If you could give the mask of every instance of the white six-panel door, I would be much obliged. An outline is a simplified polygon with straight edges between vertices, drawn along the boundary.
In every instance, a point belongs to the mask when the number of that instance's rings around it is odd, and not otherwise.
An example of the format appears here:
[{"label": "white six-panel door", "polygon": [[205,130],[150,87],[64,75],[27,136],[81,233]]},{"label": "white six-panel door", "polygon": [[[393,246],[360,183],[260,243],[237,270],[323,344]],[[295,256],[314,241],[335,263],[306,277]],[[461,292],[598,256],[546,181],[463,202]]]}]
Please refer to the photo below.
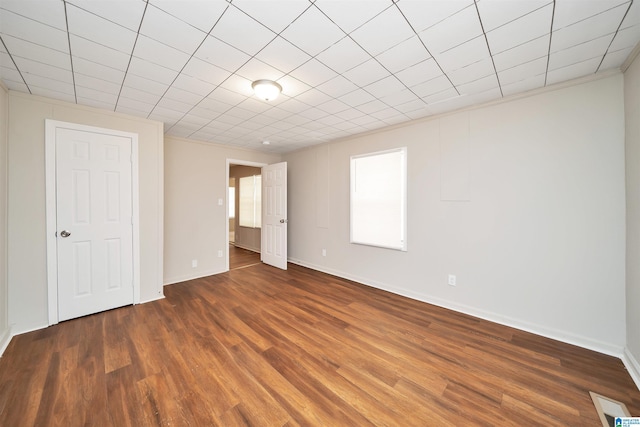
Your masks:
[{"label": "white six-panel door", "polygon": [[263,188],[262,199],[263,214],[262,219],[261,258],[264,263],[286,270],[287,264],[287,163],[284,162],[262,167],[262,184]]},{"label": "white six-panel door", "polygon": [[60,128],[55,130],[56,177],[56,221],[58,321],[65,320],[134,303],[133,274],[132,144],[131,138],[97,132]]}]

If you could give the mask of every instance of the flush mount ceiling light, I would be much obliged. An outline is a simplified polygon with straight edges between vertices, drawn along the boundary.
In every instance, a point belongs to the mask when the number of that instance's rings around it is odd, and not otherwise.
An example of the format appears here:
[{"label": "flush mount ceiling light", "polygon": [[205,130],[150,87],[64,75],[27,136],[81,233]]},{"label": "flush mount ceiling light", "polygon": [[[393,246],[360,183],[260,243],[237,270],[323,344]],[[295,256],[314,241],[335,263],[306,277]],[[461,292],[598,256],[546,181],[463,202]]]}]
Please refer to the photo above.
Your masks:
[{"label": "flush mount ceiling light", "polygon": [[282,90],[282,87],[277,83],[270,80],[262,79],[253,82],[252,87],[256,95],[260,98],[266,101],[270,101],[276,99]]}]

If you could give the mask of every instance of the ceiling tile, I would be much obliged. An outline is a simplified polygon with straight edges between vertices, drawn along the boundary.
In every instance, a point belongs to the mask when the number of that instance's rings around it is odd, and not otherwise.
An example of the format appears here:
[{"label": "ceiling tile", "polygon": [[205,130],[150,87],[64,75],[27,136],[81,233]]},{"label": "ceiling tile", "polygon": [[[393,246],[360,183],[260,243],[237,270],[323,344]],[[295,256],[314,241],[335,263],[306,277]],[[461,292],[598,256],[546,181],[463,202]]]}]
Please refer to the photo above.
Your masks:
[{"label": "ceiling tile", "polygon": [[[134,70],[130,69],[125,78],[124,83],[124,87],[134,88],[141,91],[154,95],[160,96],[164,94],[167,89],[168,89],[169,85],[168,83],[162,83],[154,81],[142,76],[145,74],[139,75],[135,74]],[[144,71],[144,67],[140,67],[140,71]]]},{"label": "ceiling tile", "polygon": [[614,51],[622,49],[632,48],[636,45],[638,40],[640,40],[640,24],[638,24],[618,31],[609,49],[610,51]]},{"label": "ceiling tile", "polygon": [[359,88],[357,86],[342,76],[338,76],[318,86],[317,89],[333,97],[340,97]]},{"label": "ceiling tile", "polygon": [[122,94],[121,94],[118,100],[118,104],[115,111],[127,112],[136,115],[141,115],[147,116],[154,108],[155,104],[148,104],[141,101],[137,99],[126,97]]},{"label": "ceiling tile", "polygon": [[310,108],[306,110],[299,113],[300,116],[307,118],[311,120],[317,120],[330,114],[330,113],[319,108]]},{"label": "ceiling tile", "polygon": [[625,61],[634,49],[630,48],[627,48],[622,50],[614,51],[609,51],[605,57],[598,71],[602,71],[610,69],[620,68]]},{"label": "ceiling tile", "polygon": [[411,87],[411,90],[418,96],[422,98],[435,94],[448,89],[452,88],[451,82],[447,78],[446,76],[440,76],[415,86]]},{"label": "ceiling tile", "polygon": [[358,106],[375,100],[374,96],[362,89],[357,90],[349,93],[339,98],[341,101],[353,107],[357,107]]},{"label": "ceiling tile", "polygon": [[397,73],[396,75],[406,86],[410,87],[429,80],[435,77],[442,75],[442,71],[434,59],[429,59]]},{"label": "ceiling tile", "polygon": [[547,57],[544,57],[512,67],[499,72],[499,81],[502,86],[509,85],[541,74],[545,74],[547,69]]},{"label": "ceiling tile", "polygon": [[[150,107],[149,112],[159,101],[162,95],[163,94],[156,94],[150,93],[140,89],[134,88],[127,86],[123,86],[120,95],[122,101],[122,98],[127,98],[130,100],[134,100],[138,102],[143,103]],[[125,104],[130,107],[135,108],[131,103]]]},{"label": "ceiling tile", "polygon": [[194,105],[188,102],[183,102],[177,99],[169,98],[165,96],[157,103],[156,109],[161,108],[172,110],[178,113],[180,118],[190,110]]},{"label": "ceiling tile", "polygon": [[379,54],[376,58],[386,69],[393,73],[397,72],[410,67],[429,58],[430,56],[421,41],[416,35],[406,40]]},{"label": "ceiling tile", "polygon": [[363,87],[374,82],[383,79],[391,74],[379,64],[374,58],[368,61],[344,73],[343,75],[358,86]]},{"label": "ceiling tile", "polygon": [[74,58],[73,60],[74,74],[95,77],[96,77],[104,81],[106,81],[120,85],[122,84],[125,76],[124,72],[119,70],[79,58]]},{"label": "ceiling tile", "polygon": [[447,73],[446,74],[454,85],[460,85],[491,75],[496,74],[490,57],[486,59],[482,60]]},{"label": "ceiling tile", "polygon": [[553,5],[550,4],[511,22],[486,33],[486,35],[492,54],[496,54],[550,33],[551,23],[553,12]]},{"label": "ceiling tile", "polygon": [[364,91],[365,90],[374,96],[379,99],[380,98],[400,92],[406,89],[406,86],[402,83],[394,76],[389,76],[385,78],[364,87]]},{"label": "ceiling tile", "polygon": [[354,0],[346,1],[324,0],[315,0],[314,5],[334,22],[346,33],[350,33],[388,8],[392,7],[390,0]]},{"label": "ceiling tile", "polygon": [[595,58],[553,70],[550,69],[547,74],[547,85],[580,77],[595,73],[602,58]]},{"label": "ceiling tile", "polygon": [[291,76],[284,76],[276,81],[281,85],[283,94],[289,97],[297,97],[311,89],[312,88],[308,85]]},{"label": "ceiling tile", "polygon": [[183,103],[183,109],[180,110],[186,112],[203,99],[203,95],[180,89],[174,86],[171,86],[164,95],[163,99],[165,98],[177,101]]},{"label": "ceiling tile", "polygon": [[251,82],[262,79],[266,79],[275,81],[284,76],[283,72],[255,58],[253,58],[241,67],[235,73],[247,79]]},{"label": "ceiling tile", "polygon": [[428,1],[420,0],[401,0],[395,4],[400,9],[411,24],[416,32],[420,32],[452,17],[462,10],[470,7],[476,9],[473,5],[473,0],[432,0]]},{"label": "ceiling tile", "polygon": [[460,85],[456,86],[456,88],[461,95],[469,95],[481,93],[491,89],[498,88],[499,84],[495,74],[491,74],[479,79]]},{"label": "ceiling tile", "polygon": [[233,7],[229,7],[212,30],[210,34],[249,55],[254,55],[275,38],[276,34],[258,22],[239,10]]},{"label": "ceiling tile", "polygon": [[70,41],[71,51],[74,58],[82,58],[89,61],[120,70],[124,72],[128,68],[130,57],[130,53],[126,54],[117,50],[107,47],[86,39],[72,35],[69,36]]},{"label": "ceiling tile", "polygon": [[68,51],[63,52],[45,47],[31,42],[13,37],[5,34],[2,39],[10,52],[14,52],[13,56],[29,59],[36,61],[41,62],[60,68],[71,69],[71,64]]},{"label": "ceiling tile", "polygon": [[290,99],[279,105],[279,109],[286,111],[290,113],[296,114],[311,108],[311,106],[295,99]]},{"label": "ceiling tile", "polygon": [[409,102],[417,101],[421,104],[423,104],[419,97],[410,90],[408,89],[403,89],[396,92],[380,97],[381,101],[390,106],[394,108],[399,105],[403,105]]},{"label": "ceiling tile", "polygon": [[211,92],[218,86],[190,76],[184,73],[179,75],[173,83],[172,87],[190,92],[192,93],[199,94],[199,98],[198,101]]},{"label": "ceiling tile", "polygon": [[390,7],[351,33],[350,36],[363,48],[370,54],[374,56],[416,35],[413,30],[407,23],[400,11],[394,7]]},{"label": "ceiling tile", "polygon": [[280,34],[284,38],[291,42],[311,56],[317,55],[345,36],[344,33],[330,20],[315,7],[311,7],[306,11]]},{"label": "ceiling tile", "polygon": [[496,68],[498,71],[507,69],[532,60],[547,56],[549,47],[549,35],[545,35],[497,54],[494,53],[493,58]]},{"label": "ceiling tile", "polygon": [[[63,2],[56,2],[48,0],[3,0],[0,4],[0,15],[4,15],[5,11],[10,11],[17,15],[27,16],[31,19],[43,24],[56,28],[60,30],[66,31],[66,20]],[[0,22],[4,22],[1,17]]]},{"label": "ceiling tile", "polygon": [[479,14],[482,20],[483,28],[487,32],[533,12],[542,7],[550,4],[553,0],[521,0],[515,1],[493,0],[482,0],[477,3]]},{"label": "ceiling tile", "polygon": [[236,105],[241,102],[245,99],[251,95],[245,95],[223,87],[218,87],[209,97],[224,103],[232,105]]},{"label": "ceiling tile", "polygon": [[551,51],[556,52],[605,35],[613,35],[617,29],[627,9],[627,5],[625,4],[601,13],[573,24],[561,28],[553,32],[551,43]]},{"label": "ceiling tile", "polygon": [[26,82],[35,94],[38,88],[40,93],[52,91],[53,92],[74,96],[75,92],[73,84],[69,81],[62,81],[56,78],[51,78],[44,73],[40,74],[23,73]]},{"label": "ceiling tile", "polygon": [[142,35],[140,35],[137,41],[133,54],[136,57],[175,71],[181,71],[189,59],[190,56],[174,48]]},{"label": "ceiling tile", "polygon": [[227,43],[214,37],[209,36],[194,54],[194,56],[202,60],[231,72],[235,71],[250,59],[250,56],[239,50]]},{"label": "ceiling tile", "polygon": [[[133,31],[137,31],[140,25],[145,9],[145,3],[138,0],[121,0],[117,1],[109,0],[66,0],[67,5],[71,4],[86,11],[103,18],[107,20],[125,27]],[[72,8],[67,7],[67,11]]]},{"label": "ceiling tile", "polygon": [[341,112],[350,108],[348,105],[336,99],[327,102],[319,105],[317,108],[331,114],[337,114]]},{"label": "ceiling tile", "polygon": [[230,102],[223,98],[223,94],[215,91],[216,97],[231,104],[236,105],[247,97],[250,97],[254,95],[252,87],[251,88],[252,81],[243,77],[234,74],[232,75],[222,83],[216,91],[220,89],[226,89],[236,95],[224,94],[227,96],[232,96],[239,100],[236,102]]},{"label": "ceiling tile", "polygon": [[[121,88],[121,84],[107,81],[94,77],[76,73],[74,77],[74,82],[77,88],[82,87],[86,89],[99,88],[99,92],[106,93],[117,96],[120,92]],[[115,98],[114,101],[115,104]]]},{"label": "ceiling tile", "polygon": [[558,51],[552,52],[549,58],[549,69],[552,70],[564,67],[576,63],[597,57],[601,59],[603,58],[612,39],[613,35],[609,35],[589,41],[585,43],[581,43],[572,47]]},{"label": "ceiling tile", "polygon": [[342,73],[370,59],[372,57],[359,46],[350,37],[345,37],[318,55],[317,59],[330,68],[339,73]]},{"label": "ceiling tile", "polygon": [[[44,63],[31,60],[26,58],[14,57],[14,61],[24,77],[27,83],[30,84],[33,76],[37,76],[45,78],[49,81],[57,81],[72,85],[73,81],[73,77],[71,71],[67,69],[55,67]],[[69,92],[64,93],[73,93],[73,89]]]},{"label": "ceiling tile", "polygon": [[358,110],[366,114],[371,114],[385,109],[389,107],[386,104],[379,100],[375,99],[375,100],[362,104],[357,107]]},{"label": "ceiling tile", "polygon": [[137,34],[136,32],[115,23],[73,6],[67,7],[67,16],[70,33],[93,41],[99,44],[110,47],[117,50],[128,54],[132,51],[135,43]]},{"label": "ceiling tile", "polygon": [[255,56],[256,58],[285,73],[288,73],[308,61],[311,57],[287,41],[280,37],[277,37]]},{"label": "ceiling tile", "polygon": [[55,82],[53,85],[45,87],[34,85],[29,85],[30,90],[33,95],[41,96],[64,101],[71,103],[75,103],[76,101],[75,95],[65,92],[56,90],[57,88]]},{"label": "ceiling tile", "polygon": [[0,35],[9,35],[21,39],[46,47],[63,52],[68,52],[68,40],[66,32],[55,28],[7,11],[0,10]]},{"label": "ceiling tile", "polygon": [[444,20],[423,31],[419,32],[419,36],[432,55],[436,55],[477,37],[482,34],[482,30],[475,7],[467,7]]},{"label": "ceiling tile", "polygon": [[312,59],[289,74],[306,84],[313,87],[317,86],[337,76],[336,73],[315,59]]},{"label": "ceiling tile", "polygon": [[[86,101],[91,100],[100,102],[102,108],[106,108],[110,110],[113,110],[115,106],[117,98],[117,94],[109,93],[77,85],[76,88],[76,93],[78,100],[83,99],[86,105]],[[92,106],[96,106],[95,104]]]},{"label": "ceiling tile", "polygon": [[209,63],[194,57],[192,57],[186,65],[178,79],[182,77],[190,77],[206,83],[210,85],[214,85],[216,86],[220,84],[229,76],[229,72]]},{"label": "ceiling tile", "polygon": [[149,0],[150,5],[157,7],[179,19],[205,32],[209,32],[221,16],[229,6],[229,2],[225,0],[182,0],[178,1],[174,0]]},{"label": "ceiling tile", "polygon": [[140,33],[150,38],[158,41],[190,55],[204,40],[206,33],[155,7],[148,7],[145,13],[143,22],[140,28]]},{"label": "ceiling tile", "polygon": [[308,0],[271,0],[267,1],[261,0],[233,0],[233,5],[271,29],[274,33],[280,33],[293,21],[307,9],[312,5]]},{"label": "ceiling tile", "polygon": [[484,36],[480,36],[439,54],[435,54],[435,58],[438,63],[443,69],[445,73],[461,68],[484,59],[490,58],[490,56]]},{"label": "ceiling tile", "polygon": [[300,101],[309,105],[318,105],[328,101],[332,98],[330,96],[316,89],[312,88],[297,96],[295,99]]},{"label": "ceiling tile", "polygon": [[545,74],[540,74],[540,75],[529,77],[507,85],[502,85],[502,89],[504,96],[512,95],[544,87],[545,83]]},{"label": "ceiling tile", "polygon": [[423,100],[428,103],[429,108],[433,109],[433,104],[435,104],[459,98],[460,96],[457,91],[453,87],[448,89],[444,89],[439,91],[423,97]]},{"label": "ceiling tile", "polygon": [[148,79],[163,84],[169,85],[175,79],[178,74],[178,72],[144,60],[139,58],[133,57],[130,63],[128,74],[130,73],[139,76],[143,76]]},{"label": "ceiling tile", "polygon": [[587,1],[565,0],[556,0],[556,4],[554,14],[553,26],[554,30],[563,28],[599,14],[623,4],[628,4],[630,0],[591,0]]}]

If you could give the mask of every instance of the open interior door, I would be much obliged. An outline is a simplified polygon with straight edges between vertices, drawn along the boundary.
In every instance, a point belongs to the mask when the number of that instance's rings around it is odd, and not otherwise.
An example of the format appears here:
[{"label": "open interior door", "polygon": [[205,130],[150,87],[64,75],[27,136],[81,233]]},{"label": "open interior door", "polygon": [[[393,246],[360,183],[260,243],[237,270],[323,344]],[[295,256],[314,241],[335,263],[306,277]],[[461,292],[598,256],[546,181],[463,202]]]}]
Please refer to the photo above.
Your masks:
[{"label": "open interior door", "polygon": [[283,162],[263,167],[262,170],[262,225],[261,248],[261,260],[265,263],[286,270],[287,264],[287,163]]}]

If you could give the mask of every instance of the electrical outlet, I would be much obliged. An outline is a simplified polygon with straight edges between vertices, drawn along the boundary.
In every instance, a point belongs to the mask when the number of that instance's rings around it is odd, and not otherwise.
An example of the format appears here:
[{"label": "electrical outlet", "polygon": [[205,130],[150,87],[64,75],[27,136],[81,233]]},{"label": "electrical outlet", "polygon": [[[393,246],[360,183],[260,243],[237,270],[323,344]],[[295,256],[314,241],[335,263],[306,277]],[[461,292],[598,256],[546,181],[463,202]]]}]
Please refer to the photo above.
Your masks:
[{"label": "electrical outlet", "polygon": [[457,276],[449,274],[451,275],[448,275],[448,284],[451,286],[456,286],[456,277]]},{"label": "electrical outlet", "polygon": [[196,268],[198,265],[198,261],[197,259],[193,259],[192,262],[192,268]]},{"label": "electrical outlet", "polygon": [[218,250],[218,257],[223,257],[223,252],[222,250]]},{"label": "electrical outlet", "polygon": [[327,254],[326,249],[322,249],[322,256],[325,257],[326,257],[326,252]]}]

